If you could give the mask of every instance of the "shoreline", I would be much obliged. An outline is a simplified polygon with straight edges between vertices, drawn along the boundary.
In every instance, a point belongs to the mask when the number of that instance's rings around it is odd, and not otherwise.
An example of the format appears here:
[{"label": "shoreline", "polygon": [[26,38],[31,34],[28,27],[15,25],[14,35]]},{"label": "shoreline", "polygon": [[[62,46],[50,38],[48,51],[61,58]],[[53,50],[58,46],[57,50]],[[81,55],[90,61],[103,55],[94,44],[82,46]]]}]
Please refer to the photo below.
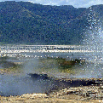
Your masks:
[{"label": "shoreline", "polygon": [[28,102],[33,103],[59,103],[57,102],[62,103],[88,103],[86,102],[91,103],[102,103],[103,101],[103,88],[100,88],[103,86],[85,86],[81,87],[75,87],[65,88],[61,90],[53,92],[48,95],[44,93],[36,93],[28,94],[24,94],[20,96],[10,96],[6,97],[4,96],[0,96],[0,102],[3,103],[16,103],[14,102],[21,103],[30,103]]},{"label": "shoreline", "polygon": [[[43,93],[30,93],[14,96],[0,96],[0,102],[3,103],[16,103],[14,102],[21,103],[30,103],[28,102],[33,103],[59,103],[57,102],[62,103],[88,103],[86,102],[93,103],[91,102],[96,103],[102,103],[103,101],[103,78],[95,78],[85,79],[87,78],[79,79],[68,79],[64,78],[62,79],[54,79],[54,81],[59,83],[58,86],[64,85],[65,83],[68,84],[63,87],[58,89],[54,89],[54,90]],[[49,77],[45,74],[42,76],[36,74],[35,76],[33,73],[33,77],[30,78],[34,79],[36,78],[40,79],[40,77],[45,80],[47,79],[50,80],[53,78]],[[80,85],[76,86],[77,84],[73,86],[72,83],[83,83],[84,85]],[[70,84],[71,82],[71,86]],[[84,83],[85,81],[85,84]],[[93,83],[95,84],[92,84]]]}]

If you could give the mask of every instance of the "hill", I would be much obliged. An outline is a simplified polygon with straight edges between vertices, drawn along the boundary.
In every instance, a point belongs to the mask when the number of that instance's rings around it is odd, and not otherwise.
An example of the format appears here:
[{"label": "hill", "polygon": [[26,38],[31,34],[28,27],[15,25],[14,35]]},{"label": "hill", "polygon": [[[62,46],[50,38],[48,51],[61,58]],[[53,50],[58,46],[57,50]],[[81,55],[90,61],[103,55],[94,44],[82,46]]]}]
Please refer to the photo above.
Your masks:
[{"label": "hill", "polygon": [[0,42],[3,43],[7,43],[11,44],[13,43],[17,43],[22,44],[20,43],[27,44],[81,44],[85,36],[85,33],[84,33],[87,27],[89,27],[90,24],[88,22],[88,14],[92,14],[90,10],[92,9],[95,13],[92,15],[96,14],[96,17],[100,18],[103,25],[103,21],[102,19],[103,15],[102,8],[103,10],[103,5],[96,5],[89,8],[74,8],[74,7],[70,5],[58,6],[52,6],[48,5],[34,4],[27,2],[21,2],[9,1],[7,2],[0,2]]}]

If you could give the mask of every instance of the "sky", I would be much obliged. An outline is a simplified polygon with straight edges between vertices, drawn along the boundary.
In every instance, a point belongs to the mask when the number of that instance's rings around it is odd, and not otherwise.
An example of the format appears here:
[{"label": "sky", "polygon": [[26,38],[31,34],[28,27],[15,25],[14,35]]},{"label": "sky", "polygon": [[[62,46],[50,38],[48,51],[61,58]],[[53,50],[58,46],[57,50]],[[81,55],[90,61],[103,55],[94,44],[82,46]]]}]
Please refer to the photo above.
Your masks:
[{"label": "sky", "polygon": [[[37,3],[45,5],[58,5],[56,6],[63,5],[71,5],[77,8],[86,7],[87,8],[93,5],[102,4],[103,4],[103,0],[12,0],[15,1],[22,1],[26,2]],[[13,1],[11,0],[0,0],[0,2],[5,1]]]}]

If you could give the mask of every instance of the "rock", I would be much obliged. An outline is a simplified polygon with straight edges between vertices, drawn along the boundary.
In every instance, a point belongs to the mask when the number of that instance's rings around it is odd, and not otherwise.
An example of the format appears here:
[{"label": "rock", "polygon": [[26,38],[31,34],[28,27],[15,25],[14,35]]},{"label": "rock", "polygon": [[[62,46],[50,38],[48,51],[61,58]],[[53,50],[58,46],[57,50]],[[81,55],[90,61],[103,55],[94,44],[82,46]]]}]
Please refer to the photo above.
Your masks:
[{"label": "rock", "polygon": [[87,90],[86,96],[88,97],[92,97],[92,98],[96,97],[97,93],[98,92],[88,91]]},{"label": "rock", "polygon": [[31,94],[24,94],[19,97],[26,98],[32,98],[30,99],[37,98],[47,98],[49,97],[45,94],[38,93],[35,93]]},{"label": "rock", "polygon": [[31,78],[35,80],[35,79],[39,79],[48,80],[50,79],[47,74],[39,74],[33,73],[35,74],[32,73],[27,74],[32,77]]},{"label": "rock", "polygon": [[103,86],[100,86],[98,89],[97,99],[98,98],[103,98]]},{"label": "rock", "polygon": [[100,86],[99,89],[103,89],[103,86]]}]

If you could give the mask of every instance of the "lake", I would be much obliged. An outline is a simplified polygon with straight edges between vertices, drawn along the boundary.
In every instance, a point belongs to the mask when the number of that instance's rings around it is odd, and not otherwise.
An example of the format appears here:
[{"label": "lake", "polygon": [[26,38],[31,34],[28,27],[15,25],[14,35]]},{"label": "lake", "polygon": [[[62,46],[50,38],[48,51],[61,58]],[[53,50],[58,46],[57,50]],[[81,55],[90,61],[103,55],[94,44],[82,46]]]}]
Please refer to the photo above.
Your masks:
[{"label": "lake", "polygon": [[[103,59],[102,50],[100,47],[98,50],[92,46],[74,45],[4,45],[6,46],[1,46],[1,53],[0,55],[3,56],[15,57],[18,59],[8,59],[8,61],[17,62],[26,62],[26,65],[24,66],[25,70],[25,74],[26,73],[30,72],[28,73],[34,72],[34,71],[32,71],[34,67],[37,67],[38,62],[38,58],[43,58],[52,57],[52,58],[56,57],[56,58],[60,57],[64,58],[68,60],[73,60],[77,59],[84,60],[87,62],[84,65],[80,66],[74,66],[73,69],[75,73],[74,74],[64,73],[60,73],[58,70],[58,67],[53,67],[57,69],[57,70],[53,69],[54,68],[50,69],[50,72],[46,70],[44,70],[40,73],[44,72],[59,78],[59,77],[62,78],[102,78],[103,76],[103,71],[102,73],[103,65]],[[38,70],[35,70],[35,72],[37,72],[38,74]],[[32,62],[35,61],[36,63]]]}]

